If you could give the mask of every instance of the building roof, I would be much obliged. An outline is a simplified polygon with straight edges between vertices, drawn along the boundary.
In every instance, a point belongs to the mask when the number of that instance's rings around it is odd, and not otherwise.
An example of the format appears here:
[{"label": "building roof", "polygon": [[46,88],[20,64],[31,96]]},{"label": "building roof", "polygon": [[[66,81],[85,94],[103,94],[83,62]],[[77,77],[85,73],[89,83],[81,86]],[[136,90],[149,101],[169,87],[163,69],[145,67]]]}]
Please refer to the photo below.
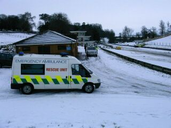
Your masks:
[{"label": "building roof", "polygon": [[46,31],[48,32],[42,34],[38,34],[29,38],[19,41],[15,43],[14,44],[14,45],[19,46],[35,45],[40,45],[55,44],[69,44],[76,43],[76,40],[66,36],[54,31],[48,30],[50,31]]}]

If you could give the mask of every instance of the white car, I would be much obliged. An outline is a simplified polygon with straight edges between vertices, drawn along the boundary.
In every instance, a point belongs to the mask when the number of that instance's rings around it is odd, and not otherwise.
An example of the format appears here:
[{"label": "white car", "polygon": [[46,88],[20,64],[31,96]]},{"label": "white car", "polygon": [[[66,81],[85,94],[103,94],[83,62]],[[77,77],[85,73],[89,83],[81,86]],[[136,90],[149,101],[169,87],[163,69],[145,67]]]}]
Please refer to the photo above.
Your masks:
[{"label": "white car", "polygon": [[96,56],[97,58],[98,51],[96,47],[87,47],[86,50],[86,55],[89,56]]}]

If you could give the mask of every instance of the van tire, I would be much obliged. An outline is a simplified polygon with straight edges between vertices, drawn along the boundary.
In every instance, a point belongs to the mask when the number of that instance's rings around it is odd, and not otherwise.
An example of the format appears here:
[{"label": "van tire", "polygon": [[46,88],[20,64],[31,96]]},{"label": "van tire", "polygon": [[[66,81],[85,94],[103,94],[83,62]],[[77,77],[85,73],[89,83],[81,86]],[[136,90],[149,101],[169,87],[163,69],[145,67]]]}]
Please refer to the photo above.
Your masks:
[{"label": "van tire", "polygon": [[2,68],[2,64],[0,62],[0,68]]},{"label": "van tire", "polygon": [[29,84],[26,84],[22,86],[21,90],[23,94],[31,94],[33,91],[33,86]]},{"label": "van tire", "polygon": [[89,84],[84,85],[83,90],[84,92],[88,93],[92,93],[94,90],[94,86],[93,85],[89,83]]}]

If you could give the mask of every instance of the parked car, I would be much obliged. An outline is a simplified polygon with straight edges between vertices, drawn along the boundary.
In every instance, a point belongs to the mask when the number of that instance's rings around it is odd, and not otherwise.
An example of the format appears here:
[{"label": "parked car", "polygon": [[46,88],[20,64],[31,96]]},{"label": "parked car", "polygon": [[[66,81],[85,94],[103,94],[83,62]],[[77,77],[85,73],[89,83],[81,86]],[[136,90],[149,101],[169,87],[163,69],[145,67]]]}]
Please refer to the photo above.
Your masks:
[{"label": "parked car", "polygon": [[134,47],[144,47],[145,46],[145,42],[144,44],[143,40],[137,40],[139,41],[135,41],[135,43]]},{"label": "parked car", "polygon": [[96,56],[97,58],[98,51],[96,47],[87,47],[86,50],[86,55],[89,56]]},{"label": "parked car", "polygon": [[4,66],[10,66],[11,68],[12,64],[13,56],[16,54],[14,53],[10,53],[2,52],[4,53],[0,53],[0,68],[2,68]]}]

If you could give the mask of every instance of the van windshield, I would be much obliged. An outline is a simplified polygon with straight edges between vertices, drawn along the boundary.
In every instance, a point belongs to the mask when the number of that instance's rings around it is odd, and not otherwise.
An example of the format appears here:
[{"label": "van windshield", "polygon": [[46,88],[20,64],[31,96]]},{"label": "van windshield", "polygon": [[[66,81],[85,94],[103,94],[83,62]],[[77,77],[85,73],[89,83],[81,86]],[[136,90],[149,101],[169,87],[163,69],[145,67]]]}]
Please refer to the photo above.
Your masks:
[{"label": "van windshield", "polygon": [[82,66],[91,74],[93,74],[93,72],[84,65]]},{"label": "van windshield", "polygon": [[95,47],[89,47],[88,50],[95,50]]}]

